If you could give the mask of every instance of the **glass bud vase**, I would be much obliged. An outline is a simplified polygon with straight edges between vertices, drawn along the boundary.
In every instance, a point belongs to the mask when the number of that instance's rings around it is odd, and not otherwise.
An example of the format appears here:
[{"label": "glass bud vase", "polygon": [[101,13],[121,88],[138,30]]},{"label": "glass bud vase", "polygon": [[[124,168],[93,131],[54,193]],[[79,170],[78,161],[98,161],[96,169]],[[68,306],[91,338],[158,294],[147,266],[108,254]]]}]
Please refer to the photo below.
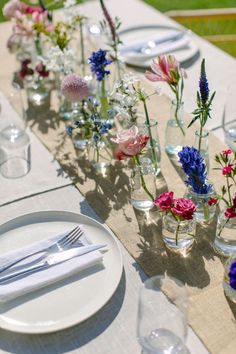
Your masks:
[{"label": "glass bud vase", "polygon": [[188,220],[178,221],[170,214],[164,214],[162,221],[162,234],[163,240],[167,248],[172,251],[181,255],[185,256],[189,253],[192,248],[194,241],[196,223],[195,219]]},{"label": "glass bud vase", "polygon": [[[225,269],[223,282],[223,286],[225,293],[225,294],[229,300],[236,304],[236,289],[233,288],[230,283],[230,275],[232,278],[232,274],[228,274],[235,271],[236,273],[236,266],[232,268],[232,264],[235,263],[236,263],[236,253],[233,253],[230,258],[226,261],[224,269]],[[236,274],[234,276],[236,279]]]},{"label": "glass bud vase", "polygon": [[108,142],[104,139],[96,141],[92,139],[88,144],[87,146],[88,154],[88,158],[92,166],[96,173],[105,173],[107,170],[111,165],[112,158],[112,154],[110,146]]},{"label": "glass bud vase", "polygon": [[28,102],[33,106],[41,106],[46,105],[50,106],[50,91],[49,82],[47,79],[43,78],[38,78],[36,79],[32,78],[24,82],[24,86],[26,90]]},{"label": "glass bud vase", "polygon": [[135,166],[132,171],[131,176],[131,203],[134,208],[139,210],[146,211],[150,210],[154,206],[153,201],[156,195],[155,172],[152,166],[152,163],[150,159],[144,157],[140,160],[140,164]]},{"label": "glass bud vase", "polygon": [[217,253],[223,256],[228,257],[232,255],[234,253],[236,253],[236,217],[228,218],[225,215],[225,211],[221,211],[218,217],[216,236],[214,243],[214,248]]},{"label": "glass bud vase", "polygon": [[209,132],[205,130],[202,131],[202,132],[198,130],[198,131],[195,132],[195,136],[194,147],[200,151],[200,154],[203,159],[207,168],[208,174],[209,172]]},{"label": "glass bud vase", "polygon": [[167,123],[165,135],[165,151],[170,155],[177,155],[179,151],[181,151],[184,144],[185,133],[184,114],[183,107],[183,103],[181,103],[177,105],[176,101],[172,101],[171,104],[170,117]]},{"label": "glass bud vase", "polygon": [[143,155],[151,160],[155,175],[157,175],[160,173],[161,169],[160,170],[161,152],[159,139],[158,130],[158,122],[152,119],[149,124],[146,121],[143,125],[138,125],[141,132],[148,135],[149,137],[146,153],[145,151]]},{"label": "glass bud vase", "polygon": [[207,223],[209,222],[214,218],[216,210],[216,205],[210,205],[209,206],[208,201],[215,196],[215,192],[213,188],[212,189],[209,193],[204,194],[196,193],[193,191],[191,187],[190,186],[184,195],[185,198],[189,198],[193,201],[197,208],[195,214],[195,218],[197,222],[203,223]]}]

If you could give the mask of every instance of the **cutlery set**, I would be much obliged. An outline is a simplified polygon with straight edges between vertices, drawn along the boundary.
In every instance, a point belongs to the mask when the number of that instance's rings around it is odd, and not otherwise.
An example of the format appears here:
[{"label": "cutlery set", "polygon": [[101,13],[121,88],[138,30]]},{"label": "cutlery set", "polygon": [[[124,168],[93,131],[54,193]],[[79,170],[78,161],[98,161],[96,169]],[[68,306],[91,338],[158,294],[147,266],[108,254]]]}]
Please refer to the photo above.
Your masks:
[{"label": "cutlery set", "polygon": [[24,260],[38,254],[43,253],[43,256],[33,265],[28,265],[18,270],[13,271],[4,275],[0,274],[0,284],[9,281],[13,280],[20,276],[26,276],[35,272],[43,270],[61,263],[71,259],[102,248],[106,247],[106,244],[98,244],[84,245],[78,240],[83,234],[83,232],[78,225],[76,228],[75,228],[48,247],[40,249],[35,252],[17,258],[4,264],[4,265],[0,267],[0,273],[3,273],[10,268]]}]

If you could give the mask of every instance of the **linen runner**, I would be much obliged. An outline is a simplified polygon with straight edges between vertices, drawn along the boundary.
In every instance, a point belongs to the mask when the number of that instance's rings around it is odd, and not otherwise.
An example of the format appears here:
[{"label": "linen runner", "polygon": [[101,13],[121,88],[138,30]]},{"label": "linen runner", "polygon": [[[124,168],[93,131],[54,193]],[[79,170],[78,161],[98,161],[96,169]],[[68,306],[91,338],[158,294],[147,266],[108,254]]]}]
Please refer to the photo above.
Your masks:
[{"label": "linen runner", "polygon": [[[211,246],[215,234],[216,220],[205,227],[197,225],[196,241],[190,255],[185,258],[172,254],[166,250],[161,239],[161,220],[156,210],[149,213],[134,211],[129,202],[130,191],[129,176],[129,171],[126,165],[120,162],[115,162],[110,172],[106,177],[95,175],[85,156],[75,150],[70,138],[65,134],[65,124],[58,119],[56,129],[48,127],[45,120],[36,118],[41,116],[39,112],[29,112],[31,129],[60,163],[64,171],[69,174],[74,184],[84,196],[95,211],[113,231],[131,255],[144,270],[150,276],[166,272],[170,275],[179,278],[187,285],[190,300],[188,321],[210,352],[216,354],[235,354],[236,342],[236,329],[235,324],[236,306],[228,302],[224,294],[222,285],[223,275],[223,261],[214,252]],[[162,148],[161,173],[157,179],[158,194],[168,189],[173,190],[177,197],[182,197],[186,189],[181,177],[182,173],[174,160],[170,160]],[[170,102],[166,96],[154,96],[148,103],[151,118],[157,119],[159,123],[159,131],[161,147],[164,147],[164,134],[166,122],[169,116]],[[215,136],[210,135],[210,157],[211,171],[214,164],[214,155],[224,149],[224,146]],[[221,171],[210,172],[210,178],[219,193],[222,180]],[[192,145],[195,128],[187,132],[186,144]],[[154,88],[144,81],[144,85],[148,92],[152,92]],[[188,115],[186,120],[190,121]],[[56,104],[54,99],[52,104]]]}]

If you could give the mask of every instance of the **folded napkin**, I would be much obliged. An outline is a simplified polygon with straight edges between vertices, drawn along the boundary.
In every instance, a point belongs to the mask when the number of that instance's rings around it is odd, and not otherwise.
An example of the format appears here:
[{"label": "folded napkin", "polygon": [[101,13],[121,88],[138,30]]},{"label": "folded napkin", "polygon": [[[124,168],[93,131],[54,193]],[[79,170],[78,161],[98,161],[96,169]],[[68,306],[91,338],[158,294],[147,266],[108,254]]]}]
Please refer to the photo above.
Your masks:
[{"label": "folded napkin", "polygon": [[[84,270],[102,261],[103,257],[101,252],[97,251],[92,251],[92,252],[76,257],[51,267],[47,269],[30,274],[24,277],[15,278],[13,281],[0,284],[0,302],[5,302],[13,299],[51,284]],[[49,246],[63,236],[62,234],[53,237],[47,240],[44,240],[19,249],[14,251],[9,252],[0,257],[0,267],[4,265],[8,262],[17,258],[39,250]],[[35,263],[42,255],[44,253],[33,256],[29,259],[27,259],[10,268],[9,270],[3,273],[6,274],[17,269],[21,269],[27,265],[27,267]],[[92,244],[85,233],[79,240],[84,245]]]},{"label": "folded napkin", "polygon": [[131,62],[134,64],[138,64],[143,61],[157,56],[163,54],[171,53],[184,48],[188,46],[190,41],[190,37],[185,33],[184,35],[177,37],[172,36],[173,40],[172,41],[170,36],[168,37],[169,39],[161,41],[157,39],[153,38],[152,40],[148,40],[145,42],[141,42],[125,46],[120,50],[120,54],[127,62]]}]

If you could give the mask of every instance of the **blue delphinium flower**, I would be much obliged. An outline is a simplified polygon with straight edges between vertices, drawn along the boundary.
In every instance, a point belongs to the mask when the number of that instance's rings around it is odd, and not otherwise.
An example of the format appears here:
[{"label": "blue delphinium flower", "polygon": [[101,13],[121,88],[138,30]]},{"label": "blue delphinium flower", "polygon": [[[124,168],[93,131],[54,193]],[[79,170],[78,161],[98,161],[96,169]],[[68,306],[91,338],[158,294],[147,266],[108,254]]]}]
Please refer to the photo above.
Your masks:
[{"label": "blue delphinium flower", "polygon": [[201,70],[199,84],[199,89],[200,93],[201,101],[203,105],[207,103],[209,96],[209,90],[208,81],[206,76],[205,65],[205,60],[203,59],[201,67]]},{"label": "blue delphinium flower", "polygon": [[93,52],[91,56],[89,58],[89,62],[92,73],[94,73],[95,74],[98,81],[102,81],[104,78],[106,76],[110,74],[110,71],[105,69],[106,66],[112,63],[112,60],[107,58],[106,57],[107,51],[105,50],[100,49],[96,52]]},{"label": "blue delphinium flower", "polygon": [[185,146],[178,154],[179,158],[179,162],[181,163],[183,170],[187,176],[187,180],[185,181],[186,185],[191,186],[193,191],[194,192],[200,194],[206,194],[212,191],[213,186],[207,182],[208,178],[206,170],[206,166],[203,159],[200,154],[199,150],[193,147]]},{"label": "blue delphinium flower", "polygon": [[230,285],[235,291],[236,289],[236,261],[233,261],[231,265],[230,264],[229,274],[228,272]]},{"label": "blue delphinium flower", "polygon": [[67,128],[66,126],[66,133],[70,136],[71,136],[73,131],[73,127],[72,126],[68,126]]}]

